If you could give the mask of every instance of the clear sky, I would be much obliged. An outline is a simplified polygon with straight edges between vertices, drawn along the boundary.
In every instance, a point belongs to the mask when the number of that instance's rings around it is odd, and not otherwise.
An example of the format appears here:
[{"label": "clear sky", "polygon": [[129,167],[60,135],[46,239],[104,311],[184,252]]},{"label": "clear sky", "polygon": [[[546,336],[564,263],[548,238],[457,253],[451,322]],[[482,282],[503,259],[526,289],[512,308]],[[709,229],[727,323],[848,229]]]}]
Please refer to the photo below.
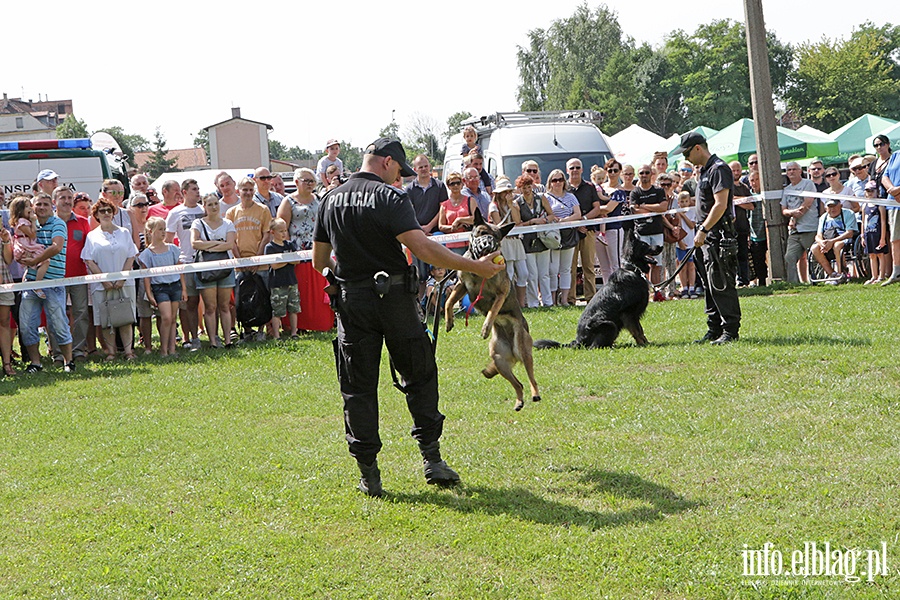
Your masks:
[{"label": "clear sky", "polygon": [[[567,0],[522,4],[489,0],[473,4],[411,0],[388,2],[290,2],[274,0],[240,3],[66,1],[50,0],[39,7],[16,1],[3,9],[4,48],[0,89],[11,97],[73,99],[75,113],[93,130],[116,125],[151,140],[158,124],[172,149],[189,147],[200,128],[231,118],[231,107],[240,106],[243,117],[273,125],[270,137],[290,146],[319,150],[331,136],[364,147],[393,116],[402,131],[417,114],[436,120],[443,128],[449,115],[464,110],[477,115],[516,109],[516,46],[527,44],[527,32],[572,14],[581,1]],[[625,34],[658,47],[667,33],[678,28],[690,32],[714,18],[743,19],[743,2],[736,0],[712,3],[610,0]],[[864,11],[849,16],[846,4],[828,0],[812,3],[789,0],[762,0],[767,25],[782,41],[793,43],[845,36],[874,12]]]}]

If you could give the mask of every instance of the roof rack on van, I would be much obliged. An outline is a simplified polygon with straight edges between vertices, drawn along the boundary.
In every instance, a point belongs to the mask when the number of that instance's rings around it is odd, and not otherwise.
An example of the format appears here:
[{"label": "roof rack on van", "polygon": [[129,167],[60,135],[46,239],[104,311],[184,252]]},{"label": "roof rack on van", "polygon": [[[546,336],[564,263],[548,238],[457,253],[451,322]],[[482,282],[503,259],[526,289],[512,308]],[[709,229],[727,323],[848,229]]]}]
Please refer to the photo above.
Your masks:
[{"label": "roof rack on van", "polygon": [[597,124],[603,121],[605,115],[601,112],[590,110],[566,110],[562,111],[534,111],[512,112],[497,112],[493,114],[467,119],[461,123],[461,127],[468,125],[474,126],[476,130],[480,132],[492,130],[503,126],[525,124],[542,123],[587,122]]}]

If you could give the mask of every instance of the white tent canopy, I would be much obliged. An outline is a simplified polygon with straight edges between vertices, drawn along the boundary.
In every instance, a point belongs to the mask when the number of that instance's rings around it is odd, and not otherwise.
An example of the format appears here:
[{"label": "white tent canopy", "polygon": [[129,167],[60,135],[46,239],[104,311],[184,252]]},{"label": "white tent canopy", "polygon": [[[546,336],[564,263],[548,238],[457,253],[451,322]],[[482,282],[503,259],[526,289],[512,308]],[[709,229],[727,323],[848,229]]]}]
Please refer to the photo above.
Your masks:
[{"label": "white tent canopy", "polygon": [[637,125],[633,124],[627,128],[609,137],[610,147],[615,158],[622,164],[630,164],[637,167],[650,161],[655,151],[661,151],[665,152],[671,145],[667,139],[660,136]]}]

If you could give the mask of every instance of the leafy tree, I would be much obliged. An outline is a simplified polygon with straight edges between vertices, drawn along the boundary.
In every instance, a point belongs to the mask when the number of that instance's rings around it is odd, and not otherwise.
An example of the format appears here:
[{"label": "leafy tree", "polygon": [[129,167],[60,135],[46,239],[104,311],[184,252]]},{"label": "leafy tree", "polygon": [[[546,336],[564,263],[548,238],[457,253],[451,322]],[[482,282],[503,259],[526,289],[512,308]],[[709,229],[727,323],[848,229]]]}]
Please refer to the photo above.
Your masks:
[{"label": "leafy tree", "polygon": [[529,32],[529,48],[518,47],[517,58],[520,75],[520,83],[517,94],[521,110],[552,110],[594,108],[586,105],[590,100],[588,88],[594,86],[602,74],[610,56],[623,49],[626,43],[615,12],[602,3],[593,12],[586,3],[579,6],[571,17],[554,21],[547,30],[537,29]]},{"label": "leafy tree", "polygon": [[194,147],[198,147],[203,148],[206,154],[207,158],[207,164],[209,164],[211,159],[208,130],[203,129],[199,131],[193,140]]},{"label": "leafy tree", "polygon": [[144,164],[143,168],[152,179],[157,178],[164,173],[175,170],[176,160],[166,158],[167,152],[166,145],[166,141],[162,134],[159,126],[157,126],[154,135],[154,151],[149,161]]},{"label": "leafy tree", "polygon": [[306,160],[311,160],[316,158],[314,154],[308,150],[302,149],[296,146],[288,147],[276,140],[270,138],[269,143],[269,150],[270,158],[280,160],[295,162]]},{"label": "leafy tree", "polygon": [[889,31],[881,31],[870,25],[852,33],[847,41],[823,39],[819,42],[801,44],[797,50],[798,58],[797,69],[792,73],[790,87],[787,94],[788,106],[796,111],[806,123],[826,131],[833,130],[865,113],[897,118],[900,113],[898,67],[891,54],[896,52],[896,42],[890,42]]},{"label": "leafy tree", "polygon": [[56,132],[59,139],[84,138],[88,138],[89,134],[86,124],[83,120],[77,119],[73,114],[69,114],[56,128]]},{"label": "leafy tree", "polygon": [[682,87],[679,80],[671,76],[672,71],[664,49],[655,50],[645,44],[633,51],[632,58],[635,65],[635,84],[637,100],[636,106],[637,124],[664,137],[688,128],[682,98]]},{"label": "leafy tree", "polygon": [[434,118],[418,112],[414,112],[404,134],[404,145],[408,158],[412,159],[420,153],[427,155],[433,164],[439,164],[443,163],[445,151],[445,140],[443,135],[440,131],[441,126]]},{"label": "leafy tree", "polygon": [[150,144],[148,140],[141,135],[125,133],[122,127],[118,126],[104,128],[97,130],[108,133],[117,142],[123,153],[133,161],[136,152],[142,152],[150,150]]},{"label": "leafy tree", "polygon": [[589,105],[600,111],[604,116],[602,127],[605,133],[612,135],[636,122],[637,118],[637,92],[634,74],[634,65],[632,59],[626,51],[619,50],[610,57],[605,68],[598,78],[596,88],[589,90],[590,98]]},{"label": "leafy tree", "polygon": [[462,122],[472,117],[472,113],[465,111],[461,111],[455,113],[448,118],[447,125],[447,130],[445,134],[445,138],[449,138],[460,132]]},{"label": "leafy tree", "polygon": [[[670,92],[680,90],[686,123],[722,128],[741,118],[750,116],[751,110],[748,57],[744,24],[725,19],[702,25],[690,36],[679,29],[668,36],[661,52],[667,63],[659,85]],[[775,95],[780,95],[785,89],[793,55],[792,48],[778,41],[770,32],[767,37],[772,85]],[[664,136],[672,131],[663,131]]]},{"label": "leafy tree", "polygon": [[351,172],[355,172],[359,170],[362,164],[363,150],[362,148],[355,147],[351,144],[342,140],[340,142],[341,148],[340,157],[343,163],[345,175]]}]

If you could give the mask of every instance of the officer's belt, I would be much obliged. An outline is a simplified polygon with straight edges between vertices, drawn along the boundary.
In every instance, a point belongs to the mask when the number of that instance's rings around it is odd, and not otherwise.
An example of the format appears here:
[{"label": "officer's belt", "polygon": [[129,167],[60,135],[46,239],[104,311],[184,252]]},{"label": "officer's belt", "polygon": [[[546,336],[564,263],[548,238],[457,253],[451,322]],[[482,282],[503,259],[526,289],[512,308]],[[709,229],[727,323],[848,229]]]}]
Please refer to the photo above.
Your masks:
[{"label": "officer's belt", "polygon": [[[339,285],[345,289],[349,289],[372,288],[374,284],[374,276],[364,279],[348,281],[340,281]],[[389,276],[390,285],[392,286],[406,283],[405,282],[405,274],[398,274]]]}]

